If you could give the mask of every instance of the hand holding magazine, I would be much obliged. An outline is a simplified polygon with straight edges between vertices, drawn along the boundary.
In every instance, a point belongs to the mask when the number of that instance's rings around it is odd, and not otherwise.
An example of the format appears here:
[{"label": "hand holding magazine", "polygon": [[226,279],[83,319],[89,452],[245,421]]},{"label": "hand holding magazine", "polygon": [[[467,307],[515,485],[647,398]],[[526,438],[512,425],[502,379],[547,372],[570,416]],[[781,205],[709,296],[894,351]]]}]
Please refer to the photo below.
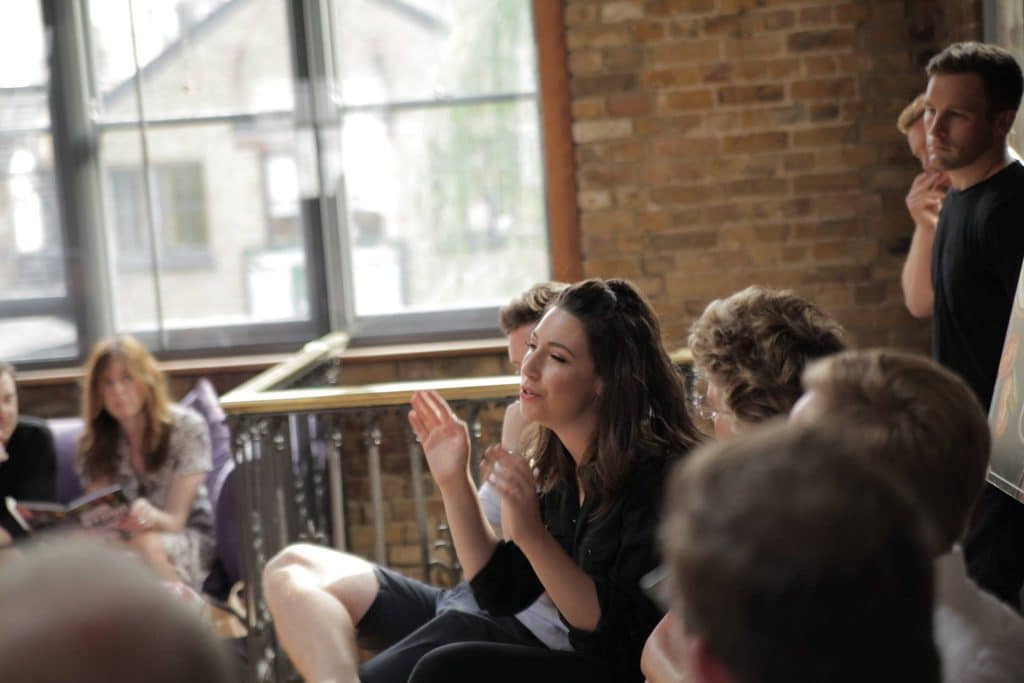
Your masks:
[{"label": "hand holding magazine", "polygon": [[66,505],[51,502],[19,501],[10,497],[6,497],[6,506],[13,517],[26,531],[33,532],[56,526],[72,527],[76,526],[87,529],[94,529],[107,532],[119,532],[130,508],[130,502],[119,486],[113,485],[99,489],[75,499]]}]

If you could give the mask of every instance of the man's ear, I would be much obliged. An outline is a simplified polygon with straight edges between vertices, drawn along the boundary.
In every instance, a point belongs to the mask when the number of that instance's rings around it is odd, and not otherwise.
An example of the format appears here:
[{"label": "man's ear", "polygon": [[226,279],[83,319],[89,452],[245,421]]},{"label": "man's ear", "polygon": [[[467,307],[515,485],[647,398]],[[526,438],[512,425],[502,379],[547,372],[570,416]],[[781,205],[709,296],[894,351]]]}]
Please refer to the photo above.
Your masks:
[{"label": "man's ear", "polygon": [[684,650],[689,670],[694,675],[696,683],[732,683],[732,677],[721,663],[709,650],[705,641],[699,636],[688,634],[684,636]]},{"label": "man's ear", "polygon": [[1012,128],[1017,114],[1017,110],[1006,110],[996,114],[995,125],[995,129],[998,136],[1007,137]]}]

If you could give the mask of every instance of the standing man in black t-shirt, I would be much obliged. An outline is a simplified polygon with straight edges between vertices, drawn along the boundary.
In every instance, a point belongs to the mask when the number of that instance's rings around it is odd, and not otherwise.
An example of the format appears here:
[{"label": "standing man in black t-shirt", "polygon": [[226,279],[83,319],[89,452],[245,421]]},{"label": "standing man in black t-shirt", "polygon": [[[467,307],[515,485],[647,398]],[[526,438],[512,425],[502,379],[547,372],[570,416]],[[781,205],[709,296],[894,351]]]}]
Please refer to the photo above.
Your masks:
[{"label": "standing man in black t-shirt", "polygon": [[[907,257],[930,260],[931,281],[904,282],[904,288],[932,289],[930,298],[927,291],[905,291],[906,300],[932,301],[932,307],[910,309],[915,316],[933,318],[933,354],[938,361],[959,373],[971,386],[985,407],[989,406],[1024,252],[1024,168],[1007,146],[1007,136],[1013,124],[1024,87],[1021,69],[1010,53],[995,46],[976,43],[953,44],[928,61],[924,119],[928,156],[933,166],[946,172],[952,186],[943,202],[931,252]],[[1020,590],[1024,581],[1024,506],[988,484],[979,499],[963,544],[970,574],[979,585],[1020,610]]]}]

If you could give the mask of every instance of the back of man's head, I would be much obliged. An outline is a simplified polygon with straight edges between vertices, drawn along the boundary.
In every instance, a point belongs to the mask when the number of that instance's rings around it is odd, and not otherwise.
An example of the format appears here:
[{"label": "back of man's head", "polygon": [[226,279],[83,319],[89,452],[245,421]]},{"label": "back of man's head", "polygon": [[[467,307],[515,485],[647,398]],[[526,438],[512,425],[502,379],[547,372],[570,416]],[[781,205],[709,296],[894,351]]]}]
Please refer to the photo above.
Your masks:
[{"label": "back of man's head", "polygon": [[907,485],[924,506],[939,534],[936,553],[945,552],[960,538],[975,500],[982,489],[988,466],[991,438],[985,415],[973,391],[956,375],[926,357],[893,350],[846,351],[811,365],[804,374],[804,384],[812,401],[820,401],[820,407],[813,412],[837,418],[854,427],[857,440],[866,456],[883,463]]},{"label": "back of man's head", "polygon": [[938,682],[939,662],[932,635],[932,572],[925,531],[907,493],[882,470],[848,452],[839,426],[770,425],[733,440],[706,446],[678,466],[671,479],[661,533],[664,554],[695,673],[714,668],[736,683],[859,683]]},{"label": "back of man's head", "polygon": [[0,680],[11,683],[34,681],[72,681],[83,683],[138,680],[150,683],[224,683],[233,679],[226,656],[211,630],[204,625],[197,614],[150,575],[134,556],[108,546],[70,542],[58,542],[48,547],[29,548],[25,556],[5,564],[0,579],[0,600],[5,614],[0,622]]},{"label": "back of man's head", "polygon": [[1024,87],[1024,79],[1020,66],[1009,51],[994,45],[975,42],[960,42],[949,46],[931,58],[926,67],[927,76],[958,74],[975,74],[980,78],[984,86],[991,116],[1007,110],[1015,110],[1019,108]]}]

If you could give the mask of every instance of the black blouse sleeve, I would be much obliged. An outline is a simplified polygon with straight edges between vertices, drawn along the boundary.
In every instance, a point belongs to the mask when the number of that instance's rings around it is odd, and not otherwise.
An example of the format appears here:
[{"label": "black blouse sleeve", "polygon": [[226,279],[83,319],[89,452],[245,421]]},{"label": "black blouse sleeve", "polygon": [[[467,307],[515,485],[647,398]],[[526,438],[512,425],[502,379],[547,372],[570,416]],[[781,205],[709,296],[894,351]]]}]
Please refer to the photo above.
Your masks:
[{"label": "black blouse sleeve", "polygon": [[511,616],[523,610],[535,601],[543,593],[544,588],[524,553],[513,541],[500,541],[488,562],[470,581],[470,586],[479,605],[494,616]]}]

